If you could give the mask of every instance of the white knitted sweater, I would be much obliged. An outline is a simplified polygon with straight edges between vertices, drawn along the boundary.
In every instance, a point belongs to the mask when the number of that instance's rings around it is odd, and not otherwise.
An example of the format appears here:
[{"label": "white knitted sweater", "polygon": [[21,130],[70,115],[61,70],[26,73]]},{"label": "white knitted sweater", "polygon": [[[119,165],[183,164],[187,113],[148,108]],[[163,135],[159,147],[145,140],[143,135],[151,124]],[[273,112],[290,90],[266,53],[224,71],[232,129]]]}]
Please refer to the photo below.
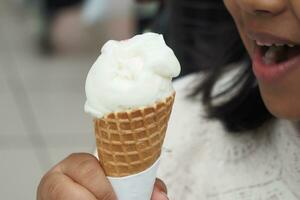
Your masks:
[{"label": "white knitted sweater", "polygon": [[296,123],[292,123],[284,120],[279,120],[275,123],[267,125],[262,128],[256,133],[233,134],[225,131],[219,121],[208,120],[203,117],[204,111],[199,100],[186,98],[186,96],[189,92],[189,85],[195,81],[196,75],[191,75],[175,82],[175,88],[177,92],[175,101],[164,146],[164,150],[158,176],[164,180],[168,187],[170,200],[293,200],[300,199],[300,129],[296,127]]}]

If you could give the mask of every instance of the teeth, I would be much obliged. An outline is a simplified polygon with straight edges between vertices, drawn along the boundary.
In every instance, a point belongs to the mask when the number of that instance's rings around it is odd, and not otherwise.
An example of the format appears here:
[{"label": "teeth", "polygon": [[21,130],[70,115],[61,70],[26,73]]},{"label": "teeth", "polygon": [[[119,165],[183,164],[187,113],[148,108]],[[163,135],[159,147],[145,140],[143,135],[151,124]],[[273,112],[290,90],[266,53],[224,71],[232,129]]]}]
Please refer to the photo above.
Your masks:
[{"label": "teeth", "polygon": [[263,46],[263,43],[262,43],[258,41],[256,41],[256,44],[259,46]]},{"label": "teeth", "polygon": [[258,41],[256,41],[256,44],[259,46],[265,46],[269,47],[273,46],[282,47],[283,46],[294,47],[297,45],[291,44],[287,44],[277,43],[273,44],[265,43]]},{"label": "teeth", "polygon": [[260,46],[268,46],[269,47],[273,45],[271,44],[265,43],[259,42],[261,41],[256,41],[257,45]]}]

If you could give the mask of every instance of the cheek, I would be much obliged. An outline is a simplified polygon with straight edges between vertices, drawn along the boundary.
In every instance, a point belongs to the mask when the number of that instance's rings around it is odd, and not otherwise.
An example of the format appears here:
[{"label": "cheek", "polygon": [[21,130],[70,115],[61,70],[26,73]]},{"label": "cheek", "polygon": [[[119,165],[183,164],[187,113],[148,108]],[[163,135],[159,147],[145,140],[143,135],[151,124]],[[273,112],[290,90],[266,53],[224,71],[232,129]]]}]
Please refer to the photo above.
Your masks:
[{"label": "cheek", "polygon": [[290,0],[291,8],[293,8],[293,11],[295,15],[296,15],[300,22],[300,1],[298,0]]},{"label": "cheek", "polygon": [[247,17],[245,17],[239,4],[238,5],[238,0],[224,0],[224,4],[234,20],[239,33],[244,45],[247,50],[250,57],[252,57],[252,53],[254,49],[254,42],[250,40],[249,39],[246,35],[245,32],[245,23],[244,25],[245,19]]},{"label": "cheek", "polygon": [[280,118],[295,120],[300,120],[300,68],[297,70],[286,79],[280,83],[274,84],[271,86],[267,84],[263,83],[259,83],[259,85],[262,97],[269,111],[274,115]]},{"label": "cheek", "polygon": [[237,16],[238,12],[237,6],[238,6],[235,0],[225,0],[223,1],[225,6],[230,14],[235,18]]}]

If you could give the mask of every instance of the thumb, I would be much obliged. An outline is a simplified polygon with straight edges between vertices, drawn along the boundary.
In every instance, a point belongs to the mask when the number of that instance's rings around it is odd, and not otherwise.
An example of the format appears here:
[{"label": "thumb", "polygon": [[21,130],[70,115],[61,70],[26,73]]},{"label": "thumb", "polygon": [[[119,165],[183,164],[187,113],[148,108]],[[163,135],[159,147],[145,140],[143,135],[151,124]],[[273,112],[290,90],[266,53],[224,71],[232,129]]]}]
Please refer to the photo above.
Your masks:
[{"label": "thumb", "polygon": [[152,195],[151,200],[169,200],[169,198],[167,196],[167,188],[163,181],[157,178],[155,182],[155,183]]}]

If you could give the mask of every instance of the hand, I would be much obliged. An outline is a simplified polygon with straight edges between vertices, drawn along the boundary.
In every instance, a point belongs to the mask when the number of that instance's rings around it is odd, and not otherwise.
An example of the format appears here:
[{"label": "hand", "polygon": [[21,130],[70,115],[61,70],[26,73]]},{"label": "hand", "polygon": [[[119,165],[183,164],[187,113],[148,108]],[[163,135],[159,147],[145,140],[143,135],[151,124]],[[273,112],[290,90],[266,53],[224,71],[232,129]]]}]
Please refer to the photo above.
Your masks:
[{"label": "hand", "polygon": [[[52,168],[50,171],[45,174],[40,183],[38,187],[37,194],[37,200],[109,200],[117,200],[116,196],[97,159],[92,155],[84,153],[78,153],[76,154],[72,154]],[[168,200],[166,193],[166,187],[161,180],[157,179],[156,181],[151,200]]]}]

